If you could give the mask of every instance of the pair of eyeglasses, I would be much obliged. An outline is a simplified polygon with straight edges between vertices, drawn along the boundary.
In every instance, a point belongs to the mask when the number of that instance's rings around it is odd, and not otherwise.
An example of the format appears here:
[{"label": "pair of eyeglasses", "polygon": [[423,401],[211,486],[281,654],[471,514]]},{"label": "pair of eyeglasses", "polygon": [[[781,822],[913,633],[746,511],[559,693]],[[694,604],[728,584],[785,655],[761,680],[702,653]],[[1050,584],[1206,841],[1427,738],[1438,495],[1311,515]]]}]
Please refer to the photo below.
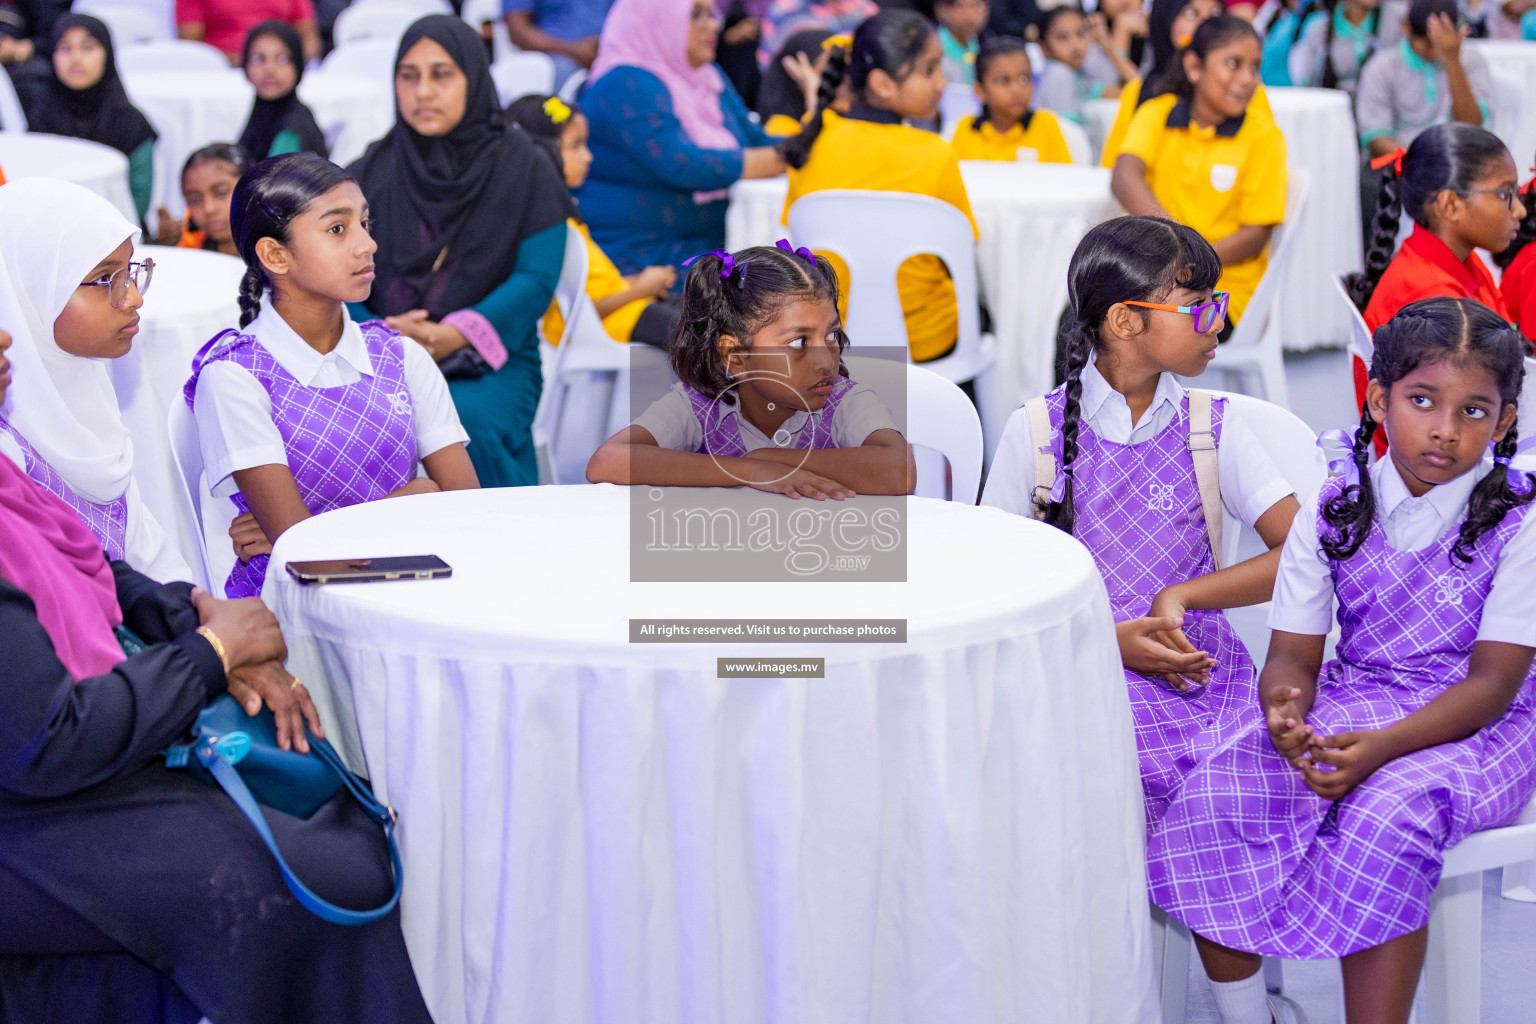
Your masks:
[{"label": "pair of eyeglasses", "polygon": [[122,309],[127,303],[130,283],[136,288],[141,296],[148,292],[152,278],[155,264],[153,259],[146,259],[140,262],[132,262],[114,272],[104,280],[83,282],[81,287],[107,287],[108,302],[115,308]]},{"label": "pair of eyeglasses", "polygon": [[[278,66],[290,66],[293,62],[291,56],[286,53],[281,53],[270,59],[270,61]],[[267,63],[268,59],[265,55],[259,54],[252,54],[248,62],[248,66],[259,66]]]},{"label": "pair of eyeglasses", "polygon": [[694,7],[690,13],[691,20],[695,23],[702,23],[714,20],[719,20],[719,15],[713,7],[701,7]]},{"label": "pair of eyeglasses", "polygon": [[1195,331],[1201,334],[1209,333],[1220,322],[1224,323],[1229,303],[1229,292],[1215,291],[1209,301],[1189,306],[1182,306],[1126,300],[1125,305],[1134,306],[1193,315],[1195,319]]},{"label": "pair of eyeglasses", "polygon": [[1506,206],[1510,206],[1520,199],[1520,190],[1516,187],[1504,189],[1466,189],[1452,190],[1462,195],[1485,194],[1495,196]]}]

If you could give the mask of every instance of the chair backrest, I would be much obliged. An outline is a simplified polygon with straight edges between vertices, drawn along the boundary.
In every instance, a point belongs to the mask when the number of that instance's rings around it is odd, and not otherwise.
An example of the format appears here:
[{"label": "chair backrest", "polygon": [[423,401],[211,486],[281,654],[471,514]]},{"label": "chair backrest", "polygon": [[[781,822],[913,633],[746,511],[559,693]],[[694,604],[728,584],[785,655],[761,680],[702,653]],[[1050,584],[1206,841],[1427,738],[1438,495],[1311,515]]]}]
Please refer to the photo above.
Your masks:
[{"label": "chair backrest", "polygon": [[501,0],[464,0],[460,14],[461,18],[478,32],[483,32],[483,26],[490,25],[493,43],[493,61],[512,53],[520,52],[511,42],[504,19]]},{"label": "chair backrest", "polygon": [[395,55],[398,41],[381,39],[355,43],[347,47],[334,49],[322,62],[322,70],[360,76],[374,81],[384,89],[385,100],[391,112],[390,122],[393,122],[394,98],[394,71]]},{"label": "chair backrest", "polygon": [[223,597],[227,571],[216,576],[209,557],[210,546],[204,522],[202,500],[204,468],[195,414],[179,396],[171,402],[167,422],[172,457],[181,486],[179,496],[186,522],[193,523],[200,563],[192,568],[202,573],[210,593],[217,597]]},{"label": "chair backrest", "polygon": [[1333,276],[1334,289],[1351,315],[1351,335],[1348,347],[1350,352],[1361,359],[1369,369],[1371,363],[1374,349],[1372,333],[1366,323],[1361,312],[1356,306],[1347,289],[1348,274],[1337,274]]},{"label": "chair backrest", "polygon": [[362,43],[378,41],[387,42],[393,50],[408,27],[423,16],[435,13],[451,13],[451,11],[438,11],[429,6],[407,0],[360,0],[341,10],[336,19],[333,30],[334,45],[338,50]]},{"label": "chair backrest", "polygon": [[[1529,439],[1536,436],[1536,359],[1526,358],[1524,362],[1524,381],[1519,403],[1519,413],[1517,421],[1518,438]],[[1531,470],[1536,470],[1536,451],[1529,450],[1517,460],[1521,467]]]},{"label": "chair backrest", "polygon": [[205,43],[191,40],[172,39],[151,41],[119,46],[117,50],[117,65],[120,73],[133,73],[167,71],[222,71],[232,74],[238,74],[221,51]]},{"label": "chair backrest", "polygon": [[[1284,221],[1276,227],[1269,244],[1269,259],[1265,272],[1225,347],[1233,350],[1244,347],[1256,347],[1266,336],[1268,322],[1278,305],[1278,298],[1291,269],[1299,219],[1304,213],[1310,188],[1310,175],[1306,169],[1290,167],[1288,171],[1287,201]],[[1269,332],[1271,343],[1279,344],[1278,332]]]},{"label": "chair backrest", "polygon": [[1489,121],[1485,126],[1514,150],[1519,141],[1523,104],[1527,87],[1523,78],[1501,68],[1489,68],[1493,93]]},{"label": "chair backrest", "polygon": [[0,131],[26,132],[27,128],[27,120],[9,76],[4,67],[0,65]]},{"label": "chair backrest", "polygon": [[1057,121],[1066,142],[1073,164],[1080,165],[1092,165],[1096,162],[1094,158],[1093,146],[1084,127],[1069,119],[1058,116]]},{"label": "chair backrest", "polygon": [[[114,46],[120,50],[127,45],[152,41],[173,39],[171,25],[135,0],[75,0],[71,8],[74,13],[93,15],[105,23],[110,31]],[[227,58],[223,60],[223,67],[230,67]]]},{"label": "chair backrest", "polygon": [[568,103],[574,103],[587,82],[589,77],[589,71],[585,68],[579,68],[571,74],[561,86],[558,94],[560,98]]},{"label": "chair backrest", "polygon": [[[904,436],[913,448],[918,467],[917,495],[975,505],[979,492],[983,453],[983,427],[974,405],[958,386],[920,365],[898,363],[885,359],[847,355],[843,358],[852,380],[870,387],[887,400],[887,405],[903,399],[905,408],[891,410],[898,423],[904,423]],[[947,483],[943,465],[933,465],[926,456],[931,451],[948,463]],[[905,369],[904,383],[893,375]]]},{"label": "chair backrest", "polygon": [[947,140],[952,139],[961,118],[980,114],[981,102],[976,95],[972,86],[959,83],[949,83],[945,88],[941,98],[939,111],[941,124],[941,135]]},{"label": "chair backrest", "polygon": [[568,224],[564,258],[553,298],[564,320],[560,339],[547,339],[557,345],[551,360],[540,359],[546,376],[531,430],[536,448],[540,454],[540,482],[558,483],[562,474],[554,462],[560,422],[565,403],[565,386],[561,379],[561,365],[573,344],[576,330],[586,315],[597,317],[585,292],[589,268],[587,245],[579,230]]},{"label": "chair backrest", "polygon": [[553,59],[543,52],[522,51],[500,57],[491,65],[491,74],[497,90],[499,100],[504,108],[513,100],[528,94],[549,94],[553,92],[556,71]]},{"label": "chair backrest", "polygon": [[974,234],[969,220],[950,204],[926,196],[869,190],[826,190],[802,197],[789,209],[789,232],[796,245],[839,254],[849,266],[847,327],[857,344],[898,344],[906,338],[906,326],[895,277],[902,262],[913,255],[932,254],[944,261],[953,280],[958,308],[958,340],[951,355],[923,364],[951,381],[971,380],[986,367],[980,332]]},{"label": "chair backrest", "polygon": [[[1271,457],[1276,467],[1294,490],[1299,500],[1306,500],[1327,478],[1327,462],[1322,450],[1317,447],[1317,435],[1303,420],[1285,408],[1252,396],[1213,390],[1214,395],[1227,399],[1227,414],[1237,413],[1252,430]],[[1241,524],[1223,510],[1223,564],[1229,566],[1237,563]]]}]

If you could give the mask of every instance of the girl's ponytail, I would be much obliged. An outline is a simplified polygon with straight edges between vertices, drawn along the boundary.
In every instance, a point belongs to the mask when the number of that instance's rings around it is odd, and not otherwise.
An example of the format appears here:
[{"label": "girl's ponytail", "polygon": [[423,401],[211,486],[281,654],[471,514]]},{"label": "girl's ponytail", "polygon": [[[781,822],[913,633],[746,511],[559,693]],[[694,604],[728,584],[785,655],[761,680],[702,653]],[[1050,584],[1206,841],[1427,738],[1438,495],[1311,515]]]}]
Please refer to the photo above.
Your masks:
[{"label": "girl's ponytail", "polygon": [[[1064,351],[1065,373],[1065,403],[1062,426],[1062,457],[1058,471],[1064,476],[1064,489],[1060,501],[1036,501],[1043,521],[1071,534],[1075,525],[1073,468],[1077,456],[1081,412],[1082,374],[1095,347],[1096,333],[1075,317],[1066,330]],[[1043,439],[1035,439],[1037,445]]]},{"label": "girl's ponytail", "polygon": [[823,72],[818,89],[815,108],[798,135],[792,137],[780,144],[780,152],[788,166],[798,169],[803,167],[809,157],[810,151],[822,128],[824,111],[831,105],[846,74],[848,58],[848,49],[842,46],[835,46],[829,52],[827,64]]},{"label": "girl's ponytail", "polygon": [[243,275],[239,289],[238,302],[241,313],[239,323],[240,330],[244,330],[259,314],[264,290],[264,275],[256,268],[248,267]]},{"label": "girl's ponytail", "polygon": [[1371,220],[1371,236],[1368,243],[1362,272],[1352,273],[1346,278],[1346,290],[1358,310],[1364,311],[1394,254],[1398,229],[1402,211],[1401,191],[1402,181],[1398,168],[1404,164],[1400,150],[1385,167],[1379,186],[1376,209]]},{"label": "girl's ponytail", "polygon": [[1518,434],[1517,425],[1512,425],[1502,441],[1494,449],[1495,461],[1493,467],[1475,486],[1470,496],[1466,517],[1462,523],[1457,541],[1452,550],[1452,555],[1467,565],[1472,561],[1472,549],[1483,534],[1499,525],[1509,510],[1528,504],[1536,497],[1536,475],[1524,473],[1524,491],[1515,491],[1510,479],[1518,474],[1508,468],[1508,462],[1516,455]]}]

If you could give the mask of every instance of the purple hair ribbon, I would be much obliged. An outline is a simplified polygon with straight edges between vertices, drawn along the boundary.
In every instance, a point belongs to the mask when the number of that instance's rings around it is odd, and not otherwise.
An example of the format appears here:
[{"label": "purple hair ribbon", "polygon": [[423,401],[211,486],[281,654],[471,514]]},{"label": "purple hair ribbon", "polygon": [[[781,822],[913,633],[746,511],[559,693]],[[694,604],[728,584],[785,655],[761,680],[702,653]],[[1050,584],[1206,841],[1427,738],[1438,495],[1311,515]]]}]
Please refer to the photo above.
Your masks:
[{"label": "purple hair ribbon", "polygon": [[1348,430],[1334,428],[1323,432],[1318,438],[1316,443],[1328,459],[1329,475],[1335,477],[1343,476],[1353,481],[1359,480],[1359,469],[1354,460],[1354,451],[1353,438],[1360,428],[1357,422]]},{"label": "purple hair ribbon", "polygon": [[775,243],[778,248],[790,253],[801,257],[814,269],[818,269],[813,253],[806,247],[795,248],[788,239],[781,238]]},{"label": "purple hair ribbon", "polygon": [[[717,256],[722,262],[723,268],[720,276],[722,280],[728,280],[737,267],[737,263],[733,255],[722,247],[711,252],[698,254],[683,261],[681,265],[686,268],[696,261],[707,256]],[[741,266],[742,272],[738,287],[744,287],[745,273],[745,264]]]},{"label": "purple hair ribbon", "polygon": [[1050,444],[1038,446],[1040,451],[1050,453],[1053,457],[1058,470],[1056,474],[1050,491],[1049,500],[1054,503],[1061,503],[1065,498],[1065,489],[1067,477],[1067,468],[1064,462],[1064,435],[1059,431],[1055,431],[1052,436]]},{"label": "purple hair ribbon", "polygon": [[1503,466],[1506,470],[1510,485],[1519,490],[1527,484],[1530,471],[1515,468],[1511,465],[1511,461],[1536,448],[1536,438],[1528,438],[1518,442],[1513,456],[1501,456],[1495,455],[1494,460],[1495,466]]}]

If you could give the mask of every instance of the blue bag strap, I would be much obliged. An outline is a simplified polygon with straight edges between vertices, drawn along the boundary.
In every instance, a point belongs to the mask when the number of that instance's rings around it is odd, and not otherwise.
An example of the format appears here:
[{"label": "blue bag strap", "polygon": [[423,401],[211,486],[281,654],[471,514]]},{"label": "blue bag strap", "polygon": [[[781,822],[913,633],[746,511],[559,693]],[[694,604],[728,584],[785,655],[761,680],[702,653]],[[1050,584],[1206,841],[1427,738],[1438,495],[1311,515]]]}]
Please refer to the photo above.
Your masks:
[{"label": "blue bag strap", "polygon": [[326,740],[309,737],[310,748],[338,774],[350,793],[357,799],[367,814],[382,826],[389,847],[394,883],[393,893],[385,904],[373,910],[353,911],[329,903],[312,892],[292,871],[282,855],[256,801],[236,769],[213,744],[201,740],[196,747],[196,754],[200,762],[254,827],[275,859],[287,885],[302,905],[322,919],[341,925],[360,925],[374,922],[389,914],[399,902],[403,885],[403,866],[393,830],[395,815],[391,809],[379,802],[343,764],[332,746]]}]

